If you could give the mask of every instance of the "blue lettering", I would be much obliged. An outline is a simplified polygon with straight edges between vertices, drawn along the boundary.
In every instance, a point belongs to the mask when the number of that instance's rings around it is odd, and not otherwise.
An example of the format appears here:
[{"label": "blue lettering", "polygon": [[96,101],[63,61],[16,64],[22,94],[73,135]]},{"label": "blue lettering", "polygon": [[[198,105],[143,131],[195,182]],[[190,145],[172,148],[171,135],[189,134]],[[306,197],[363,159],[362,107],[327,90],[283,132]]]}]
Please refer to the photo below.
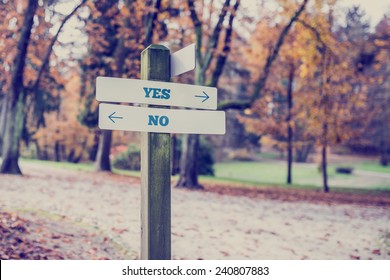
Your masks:
[{"label": "blue lettering", "polygon": [[170,97],[170,89],[162,89],[162,99],[169,99]]},{"label": "blue lettering", "polygon": [[169,118],[166,116],[162,116],[159,121],[159,124],[162,126],[167,126],[169,123]]},{"label": "blue lettering", "polygon": [[154,116],[152,115],[147,116],[149,117],[148,125],[151,126],[159,126],[157,125],[163,126],[167,126],[169,123],[169,118],[166,116],[161,116],[161,117],[157,115]]},{"label": "blue lettering", "polygon": [[148,123],[149,127],[151,125],[158,125],[158,120],[159,116],[155,116],[149,115],[149,121]]},{"label": "blue lettering", "polygon": [[162,98],[161,97],[160,95],[161,89],[159,88],[153,88],[153,98],[158,99]]},{"label": "blue lettering", "polygon": [[152,90],[152,88],[149,88],[145,87],[143,88],[146,94],[146,96],[144,97],[149,98],[150,96],[150,94]]}]

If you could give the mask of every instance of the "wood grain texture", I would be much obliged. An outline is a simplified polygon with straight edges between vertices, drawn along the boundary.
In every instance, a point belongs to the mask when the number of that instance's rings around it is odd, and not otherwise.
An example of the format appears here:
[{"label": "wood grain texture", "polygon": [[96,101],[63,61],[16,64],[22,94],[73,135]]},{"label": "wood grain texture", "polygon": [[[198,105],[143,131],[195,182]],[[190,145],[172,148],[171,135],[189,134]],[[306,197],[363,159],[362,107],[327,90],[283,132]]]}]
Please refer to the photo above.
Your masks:
[{"label": "wood grain texture", "polygon": [[[171,196],[170,173],[170,134],[162,133],[149,133],[143,132],[141,135],[141,259],[154,260],[167,260],[171,259]],[[147,80],[164,81],[166,82],[170,80],[170,52],[166,47],[159,45],[151,45],[141,53],[141,79]]]}]

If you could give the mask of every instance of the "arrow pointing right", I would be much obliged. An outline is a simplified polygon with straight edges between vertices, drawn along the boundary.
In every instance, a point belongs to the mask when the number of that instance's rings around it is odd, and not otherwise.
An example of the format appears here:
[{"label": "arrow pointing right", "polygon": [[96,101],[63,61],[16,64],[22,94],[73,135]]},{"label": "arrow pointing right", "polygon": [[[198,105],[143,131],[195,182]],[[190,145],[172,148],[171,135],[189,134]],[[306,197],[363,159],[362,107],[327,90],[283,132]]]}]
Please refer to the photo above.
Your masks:
[{"label": "arrow pointing right", "polygon": [[195,97],[201,98],[205,98],[202,100],[202,103],[209,99],[209,95],[204,91],[203,90],[204,95],[195,95]]}]

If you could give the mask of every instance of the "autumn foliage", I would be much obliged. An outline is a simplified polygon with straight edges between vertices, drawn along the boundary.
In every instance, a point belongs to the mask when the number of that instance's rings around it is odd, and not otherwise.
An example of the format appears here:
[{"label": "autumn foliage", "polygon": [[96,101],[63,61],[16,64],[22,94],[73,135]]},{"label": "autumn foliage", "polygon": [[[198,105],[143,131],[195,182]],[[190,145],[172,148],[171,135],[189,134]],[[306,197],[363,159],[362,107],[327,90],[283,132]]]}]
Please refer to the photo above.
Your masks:
[{"label": "autumn foliage", "polygon": [[[228,137],[247,137],[255,135],[265,143],[281,151],[287,151],[290,169],[293,161],[305,161],[311,153],[318,153],[318,162],[324,178],[324,189],[328,191],[327,174],[327,156],[333,148],[342,145],[353,151],[369,151],[380,155],[380,164],[387,165],[389,161],[390,126],[389,95],[389,17],[385,15],[377,25],[371,27],[363,11],[358,6],[342,12],[336,0],[275,1],[276,9],[262,1],[251,6],[240,1],[160,1],[156,0],[94,1],[61,1],[71,6],[70,12],[62,13],[56,1],[0,1],[0,141],[3,159],[1,173],[21,173],[17,162],[20,153],[42,159],[77,162],[98,160],[101,171],[110,162],[110,153],[120,146],[126,146],[139,140],[135,134],[103,132],[97,129],[97,103],[95,99],[95,82],[97,75],[126,78],[139,78],[140,66],[140,52],[151,43],[161,43],[174,50],[193,42],[197,44],[197,70],[174,80],[219,87],[220,110],[237,110],[229,115],[229,122],[236,133],[228,133]],[[61,34],[73,33],[67,25],[71,20],[75,22],[82,40],[69,43],[59,40]],[[195,156],[197,139],[189,137],[195,144],[192,152],[181,153],[196,162]],[[234,142],[229,139],[223,141],[210,139],[215,144]],[[247,143],[238,138],[235,142]]]}]

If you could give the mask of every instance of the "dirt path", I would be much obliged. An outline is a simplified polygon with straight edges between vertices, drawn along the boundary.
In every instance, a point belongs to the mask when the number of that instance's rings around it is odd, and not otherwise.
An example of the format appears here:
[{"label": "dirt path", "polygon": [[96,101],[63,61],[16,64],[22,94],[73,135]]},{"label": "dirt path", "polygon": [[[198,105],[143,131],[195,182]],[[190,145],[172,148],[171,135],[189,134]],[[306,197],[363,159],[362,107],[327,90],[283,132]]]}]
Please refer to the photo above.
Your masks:
[{"label": "dirt path", "polygon": [[[197,192],[175,189],[172,194],[172,253],[174,259],[390,259],[390,211],[388,206],[373,206],[303,202],[298,200],[273,200],[263,196],[222,195],[214,192]],[[36,236],[49,242],[56,233],[71,235],[71,242],[58,244],[56,248],[72,253],[64,254],[66,258],[78,258],[82,259],[97,258],[138,258],[140,243],[140,220],[139,213],[140,193],[138,180],[119,175],[97,174],[67,170],[31,164],[22,166],[26,176],[20,177],[1,175],[0,180],[0,211],[15,212],[20,216],[40,225],[48,235],[39,236],[39,232],[33,231]],[[80,239],[83,244],[90,244],[90,246],[80,246]],[[59,243],[64,238],[55,238]],[[94,254],[88,252],[93,248]]]}]

